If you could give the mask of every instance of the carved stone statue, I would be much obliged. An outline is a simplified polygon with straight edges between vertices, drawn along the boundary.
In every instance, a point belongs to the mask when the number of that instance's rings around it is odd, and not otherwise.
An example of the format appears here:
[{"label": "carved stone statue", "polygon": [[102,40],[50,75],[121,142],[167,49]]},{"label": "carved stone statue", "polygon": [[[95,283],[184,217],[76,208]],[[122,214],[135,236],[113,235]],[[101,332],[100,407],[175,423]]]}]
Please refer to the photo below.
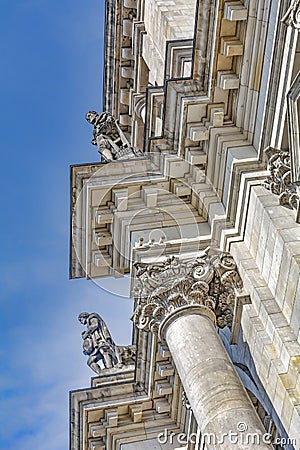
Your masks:
[{"label": "carved stone statue", "polygon": [[89,111],[86,115],[86,120],[94,126],[92,144],[97,146],[100,154],[105,162],[109,162],[115,160],[136,158],[142,156],[143,154],[140,150],[131,146],[112,114],[108,112],[104,112],[99,115],[96,111]]},{"label": "carved stone statue", "polygon": [[88,328],[82,333],[83,345],[83,353],[88,356],[87,364],[93,371],[99,375],[101,374],[102,369],[98,363],[101,362],[104,368],[108,369],[116,366],[120,367],[131,362],[132,364],[135,353],[135,346],[117,346],[114,342],[108,329],[103,319],[96,313],[92,313],[82,312],[78,317],[79,322],[86,326]]}]

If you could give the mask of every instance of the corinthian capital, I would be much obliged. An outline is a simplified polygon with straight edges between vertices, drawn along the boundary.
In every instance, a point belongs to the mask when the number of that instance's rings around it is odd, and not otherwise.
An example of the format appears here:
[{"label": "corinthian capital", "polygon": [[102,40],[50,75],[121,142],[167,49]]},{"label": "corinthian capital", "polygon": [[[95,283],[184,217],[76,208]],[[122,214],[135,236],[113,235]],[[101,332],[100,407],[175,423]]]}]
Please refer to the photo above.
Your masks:
[{"label": "corinthian capital", "polygon": [[229,253],[220,253],[211,255],[205,253],[201,256],[191,261],[183,262],[177,257],[171,257],[158,264],[150,264],[136,263],[136,293],[137,305],[132,319],[138,328],[157,333],[160,325],[170,314],[183,307],[194,306],[201,306],[209,317],[214,317],[217,325],[221,328],[232,325],[233,314],[236,297],[236,293],[242,291],[242,281],[238,272],[235,261]]}]

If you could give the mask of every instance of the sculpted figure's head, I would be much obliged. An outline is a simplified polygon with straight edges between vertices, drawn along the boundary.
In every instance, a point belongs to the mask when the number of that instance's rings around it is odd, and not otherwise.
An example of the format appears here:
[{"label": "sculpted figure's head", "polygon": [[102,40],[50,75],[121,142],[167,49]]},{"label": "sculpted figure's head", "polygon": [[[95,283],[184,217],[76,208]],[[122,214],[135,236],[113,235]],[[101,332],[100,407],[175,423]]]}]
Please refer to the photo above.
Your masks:
[{"label": "sculpted figure's head", "polygon": [[88,122],[92,124],[94,124],[99,116],[99,114],[95,111],[89,111],[87,112],[85,117]]},{"label": "sculpted figure's head", "polygon": [[89,313],[85,312],[83,312],[79,314],[78,318],[79,322],[83,324],[84,326],[87,322],[87,320],[89,316]]}]

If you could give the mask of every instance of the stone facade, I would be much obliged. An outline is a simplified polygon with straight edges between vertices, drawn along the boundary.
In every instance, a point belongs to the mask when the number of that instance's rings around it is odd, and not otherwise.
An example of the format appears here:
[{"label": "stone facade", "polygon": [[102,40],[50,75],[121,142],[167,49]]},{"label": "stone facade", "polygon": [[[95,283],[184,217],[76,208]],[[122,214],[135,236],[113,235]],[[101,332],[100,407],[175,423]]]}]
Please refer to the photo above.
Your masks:
[{"label": "stone facade", "polygon": [[[72,212],[70,276],[93,278],[130,276],[134,311],[132,348],[136,348],[135,361],[101,369],[90,387],[71,393],[71,449],[228,449],[269,448],[300,449],[300,272],[299,153],[300,41],[299,32],[300,2],[296,0],[200,0],[107,0],[104,90],[104,110],[115,118],[121,140],[131,152],[130,157],[101,159],[99,163],[71,166],[71,194]],[[244,443],[247,429],[250,435],[268,433],[269,441]],[[239,442],[220,442],[220,432],[237,432]],[[121,147],[116,135],[109,145]],[[218,441],[209,442],[207,431]]]}]

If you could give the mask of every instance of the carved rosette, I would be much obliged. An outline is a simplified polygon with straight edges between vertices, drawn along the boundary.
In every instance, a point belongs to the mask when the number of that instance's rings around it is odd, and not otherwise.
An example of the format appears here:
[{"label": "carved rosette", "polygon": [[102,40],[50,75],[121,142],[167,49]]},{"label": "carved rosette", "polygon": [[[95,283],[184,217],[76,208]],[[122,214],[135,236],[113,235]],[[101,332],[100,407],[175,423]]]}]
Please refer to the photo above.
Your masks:
[{"label": "carved rosette", "polygon": [[236,299],[236,292],[242,292],[242,281],[238,272],[235,261],[229,253],[220,253],[216,255],[205,254],[189,262],[182,262],[176,257],[171,257],[158,264],[149,264],[136,263],[136,293],[137,305],[132,319],[139,329],[158,333],[160,324],[171,314],[182,307],[191,306],[199,306],[214,313],[218,327],[223,328],[232,325],[234,307]]},{"label": "carved rosette", "polygon": [[279,203],[280,205],[289,207],[298,211],[299,197],[296,184],[292,183],[291,178],[291,162],[290,153],[287,151],[281,151],[269,147],[269,148],[265,150],[268,160],[268,169],[270,174],[264,182],[264,186],[273,193],[279,196]]},{"label": "carved rosette", "polygon": [[290,25],[291,26],[297,30],[300,30],[300,0],[293,0],[289,8],[286,13],[282,19],[282,20],[286,25]]}]

